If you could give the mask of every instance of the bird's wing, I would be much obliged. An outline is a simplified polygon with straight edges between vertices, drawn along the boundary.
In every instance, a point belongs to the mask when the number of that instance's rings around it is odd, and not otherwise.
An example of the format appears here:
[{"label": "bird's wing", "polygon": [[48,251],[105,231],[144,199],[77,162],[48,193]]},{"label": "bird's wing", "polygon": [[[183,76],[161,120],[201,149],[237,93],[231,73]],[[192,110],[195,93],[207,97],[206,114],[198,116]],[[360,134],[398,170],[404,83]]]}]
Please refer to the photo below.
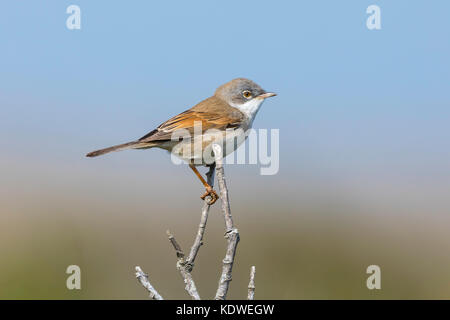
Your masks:
[{"label": "bird's wing", "polygon": [[[139,141],[146,142],[161,141],[166,140],[171,140],[173,133],[178,130],[187,130],[192,137],[194,133],[194,125],[201,125],[202,133],[210,129],[226,130],[228,128],[235,128],[240,126],[245,116],[238,110],[223,103],[216,98],[212,97],[200,103],[194,107],[188,110],[183,112],[163,123],[154,130],[150,132],[146,135],[139,139]],[[183,137],[184,136],[177,133],[178,137]]]}]

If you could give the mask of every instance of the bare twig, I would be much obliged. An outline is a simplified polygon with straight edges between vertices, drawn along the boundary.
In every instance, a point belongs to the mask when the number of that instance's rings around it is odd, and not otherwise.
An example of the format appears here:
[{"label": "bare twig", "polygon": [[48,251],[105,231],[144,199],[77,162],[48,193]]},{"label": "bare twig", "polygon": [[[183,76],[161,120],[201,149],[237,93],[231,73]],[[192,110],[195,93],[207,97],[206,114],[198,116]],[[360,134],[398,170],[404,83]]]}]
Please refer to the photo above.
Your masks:
[{"label": "bare twig", "polygon": [[224,217],[226,230],[225,237],[228,243],[225,257],[223,261],[222,273],[219,281],[219,285],[215,297],[216,300],[222,300],[226,299],[227,291],[228,293],[229,283],[232,279],[232,269],[237,246],[239,239],[239,232],[234,226],[231,214],[227,188],[224,175],[222,146],[214,143],[212,147],[215,157],[216,171],[220,194],[220,197],[222,205],[222,212]]},{"label": "bare twig", "polygon": [[[222,212],[225,223],[225,237],[227,240],[227,248],[225,256],[223,260],[222,271],[215,297],[216,300],[222,300],[226,299],[229,287],[229,283],[232,279],[232,269],[236,252],[237,245],[239,241],[239,234],[238,230],[234,225],[231,213],[227,187],[226,185],[223,166],[222,147],[216,144],[212,146],[215,157],[215,164],[210,166],[207,176],[207,183],[212,186],[214,183],[214,173],[216,172],[218,181]],[[193,269],[195,260],[201,246],[207,223],[210,206],[207,201],[210,199],[205,199],[201,213],[201,217],[197,233],[189,254],[186,259],[182,249],[172,234],[168,230],[167,233],[170,241],[176,252],[177,258],[177,267],[186,285],[185,289],[194,300],[201,300],[191,274]],[[149,292],[152,299],[159,300],[163,299],[149,282],[148,277],[139,267],[136,267],[136,276],[140,282]],[[250,273],[250,281],[248,287],[248,299],[253,301],[255,289],[254,279],[255,275],[255,267],[253,266]]]},{"label": "bare twig", "polygon": [[[203,243],[203,237],[207,223],[210,206],[208,196],[204,201],[203,207],[202,208],[201,217],[196,237],[192,246],[188,257],[186,260],[186,262],[192,270],[194,266],[194,262],[200,248]],[[209,168],[209,170],[206,175],[207,177],[207,183],[212,186],[214,185],[215,164],[212,164]]]},{"label": "bare twig", "polygon": [[141,284],[146,288],[149,293],[150,298],[154,299],[155,300],[163,300],[162,296],[156,291],[149,281],[147,273],[146,275],[139,266],[135,266],[136,273],[136,277]]},{"label": "bare twig", "polygon": [[[208,196],[204,201],[199,226],[196,237],[192,246],[188,258],[184,259],[185,255],[180,246],[175,239],[173,235],[171,235],[169,231],[167,232],[169,239],[173,246],[176,252],[178,260],[177,263],[177,268],[180,272],[183,278],[186,285],[185,289],[194,300],[200,300],[200,297],[196,288],[195,283],[192,277],[191,273],[193,269],[195,260],[199,250],[202,244],[203,237],[205,230],[209,212],[210,207],[209,202]],[[213,185],[214,183],[215,164],[211,165],[207,174],[207,181],[209,185]]]},{"label": "bare twig", "polygon": [[177,242],[173,235],[167,230],[167,233],[169,240],[173,246],[176,252],[177,258],[177,268],[180,272],[185,284],[185,289],[191,297],[195,300],[201,300],[199,295],[193,279],[191,273],[192,268],[190,266],[184,259],[185,255],[180,246]]},{"label": "bare twig", "polygon": [[250,279],[248,287],[248,300],[254,300],[255,290],[255,266],[252,266],[250,272]]}]

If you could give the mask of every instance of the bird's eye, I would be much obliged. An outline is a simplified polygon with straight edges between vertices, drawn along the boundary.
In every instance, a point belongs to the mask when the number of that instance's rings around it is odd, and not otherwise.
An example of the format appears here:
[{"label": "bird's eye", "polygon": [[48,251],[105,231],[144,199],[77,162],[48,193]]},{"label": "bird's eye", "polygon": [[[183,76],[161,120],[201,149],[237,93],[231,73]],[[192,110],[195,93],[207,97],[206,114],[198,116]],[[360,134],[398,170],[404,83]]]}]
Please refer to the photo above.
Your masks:
[{"label": "bird's eye", "polygon": [[246,90],[244,91],[243,91],[242,95],[247,99],[249,99],[252,95],[250,91]]}]

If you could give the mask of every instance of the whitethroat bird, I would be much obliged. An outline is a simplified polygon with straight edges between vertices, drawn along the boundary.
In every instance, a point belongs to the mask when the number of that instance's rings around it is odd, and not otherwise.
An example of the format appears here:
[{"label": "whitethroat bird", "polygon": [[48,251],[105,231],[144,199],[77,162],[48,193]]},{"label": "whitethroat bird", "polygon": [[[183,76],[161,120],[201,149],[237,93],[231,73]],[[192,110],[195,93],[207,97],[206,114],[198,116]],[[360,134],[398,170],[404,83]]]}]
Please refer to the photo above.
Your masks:
[{"label": "whitethroat bird", "polygon": [[[208,165],[212,163],[207,161],[203,155],[207,154],[211,155],[211,148],[213,143],[234,140],[239,135],[251,128],[254,118],[265,99],[276,95],[275,93],[267,92],[254,82],[244,78],[237,78],[219,87],[212,96],[202,101],[193,107],[168,120],[138,140],[87,153],[87,157],[94,157],[115,151],[130,149],[147,149],[155,147],[161,148],[173,153],[186,161],[205,187],[206,191],[200,198],[204,199],[210,195],[209,204],[213,204],[218,198],[217,194],[197,170],[195,166],[200,165]],[[223,157],[236,150],[239,145],[244,139],[239,143],[227,143]],[[199,152],[190,152],[193,145]]]}]

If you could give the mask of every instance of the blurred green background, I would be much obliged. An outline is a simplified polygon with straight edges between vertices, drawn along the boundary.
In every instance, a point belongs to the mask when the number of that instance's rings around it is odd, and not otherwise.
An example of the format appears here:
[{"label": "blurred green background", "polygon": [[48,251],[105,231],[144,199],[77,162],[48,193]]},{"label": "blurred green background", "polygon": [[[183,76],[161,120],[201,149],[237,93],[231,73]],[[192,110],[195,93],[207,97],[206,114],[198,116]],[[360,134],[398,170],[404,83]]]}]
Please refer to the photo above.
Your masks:
[{"label": "blurred green background", "polygon": [[[141,266],[161,294],[168,299],[189,299],[176,266],[176,256],[164,232],[170,228],[186,252],[191,246],[200,217],[202,186],[186,166],[173,166],[167,153],[158,150],[121,152],[94,159],[83,158],[87,152],[140,137],[171,116],[177,114],[212,94],[217,86],[236,77],[247,77],[279,95],[262,105],[253,127],[280,130],[280,172],[273,176],[260,176],[258,165],[229,165],[225,167],[234,219],[241,234],[229,297],[237,299],[246,297],[250,265],[256,265],[256,299],[445,299],[450,297],[450,129],[449,1],[284,1],[278,4],[271,1],[198,1],[182,2],[55,0],[50,1],[3,1],[0,5],[0,281],[0,299],[147,299],[147,293],[135,279],[134,266]],[[206,234],[193,274],[202,298],[214,297],[225,251],[224,226],[218,203],[212,208]],[[381,7],[382,30],[370,31],[366,28],[366,8],[374,3]],[[66,267],[74,264],[81,267],[81,291],[66,289]],[[381,290],[366,289],[366,268],[370,265],[381,266]],[[66,29],[67,7],[73,3],[81,7],[81,30]]]},{"label": "blurred green background", "polygon": [[[425,193],[429,186],[425,181],[419,188],[408,182],[386,183],[387,177],[372,178],[369,183],[365,177],[345,181],[326,178],[322,185],[307,175],[283,170],[276,177],[259,176],[256,168],[240,171],[238,167],[229,164],[226,170],[235,222],[241,234],[229,297],[237,299],[245,297],[250,265],[256,265],[257,299],[265,299],[448,298],[450,270],[448,220],[444,195],[435,190]],[[44,163],[2,163],[2,191],[0,293],[1,298],[126,299],[142,299],[147,294],[134,278],[134,266],[139,265],[149,274],[152,282],[164,297],[174,299],[188,298],[182,280],[175,267],[176,256],[164,232],[170,228],[186,252],[190,248],[198,225],[201,203],[199,197],[201,187],[187,167],[177,167],[163,161],[157,168],[151,165],[151,152],[142,152],[150,164],[124,168],[120,160],[128,156],[110,157],[106,165],[85,159],[58,165],[51,161]],[[224,226],[219,204],[211,209],[204,245],[199,254],[193,274],[202,297],[213,297],[217,285],[226,244],[223,238]],[[82,273],[82,290],[69,291],[65,286],[67,265],[80,265]],[[372,264],[380,265],[382,275],[382,289],[370,291],[366,287],[366,267]]]}]

